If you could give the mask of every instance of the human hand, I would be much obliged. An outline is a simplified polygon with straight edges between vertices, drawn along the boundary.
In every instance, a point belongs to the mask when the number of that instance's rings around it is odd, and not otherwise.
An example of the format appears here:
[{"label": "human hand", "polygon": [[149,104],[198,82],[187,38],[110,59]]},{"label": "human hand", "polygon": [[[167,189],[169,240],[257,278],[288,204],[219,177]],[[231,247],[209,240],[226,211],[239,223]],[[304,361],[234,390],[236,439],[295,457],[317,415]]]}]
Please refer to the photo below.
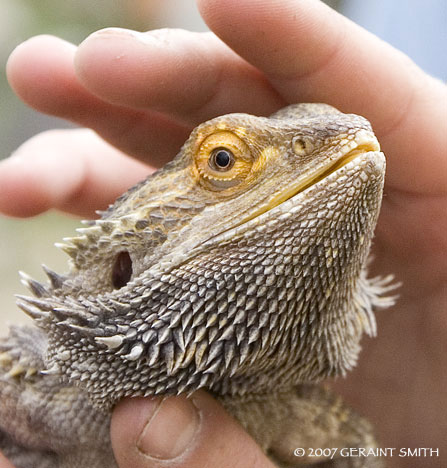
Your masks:
[{"label": "human hand", "polygon": [[[123,152],[157,166],[173,156],[191,128],[202,121],[222,113],[239,111],[267,114],[290,102],[328,102],[343,111],[361,114],[370,119],[388,160],[385,195],[374,246],[374,271],[382,274],[392,272],[402,284],[398,306],[378,314],[379,338],[366,340],[359,367],[337,386],[350,402],[377,425],[383,447],[439,447],[441,453],[447,449],[445,438],[446,343],[446,215],[446,87],[425,74],[400,53],[318,2],[291,0],[199,0],[199,6],[210,27],[229,47],[210,34],[164,31],[141,34],[114,30],[101,31],[89,37],[78,49],[55,38],[35,38],[19,47],[12,55],[8,67],[10,82],[18,94],[32,107],[90,127],[121,151],[115,150],[88,131],[62,131],[32,140],[20,149],[21,158],[0,164],[0,209],[10,214],[27,215],[54,206],[67,211],[90,216],[98,205],[104,205],[151,169],[126,157]],[[411,458],[389,460],[391,466],[413,466]],[[420,466],[431,459],[417,459]]]}]

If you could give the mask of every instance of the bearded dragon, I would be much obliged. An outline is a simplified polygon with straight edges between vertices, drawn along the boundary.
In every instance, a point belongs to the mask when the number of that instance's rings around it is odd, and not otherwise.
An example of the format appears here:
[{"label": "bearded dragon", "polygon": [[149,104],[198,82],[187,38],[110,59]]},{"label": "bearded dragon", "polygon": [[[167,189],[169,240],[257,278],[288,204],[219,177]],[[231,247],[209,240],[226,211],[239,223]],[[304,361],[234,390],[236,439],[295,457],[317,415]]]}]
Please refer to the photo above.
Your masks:
[{"label": "bearded dragon", "polygon": [[0,449],[20,468],[116,467],[108,435],[112,406],[123,397],[189,394],[200,388],[208,389],[236,417],[280,468],[328,462],[324,466],[379,466],[378,459],[295,457],[294,447],[375,447],[371,426],[318,382],[347,373],[356,364],[362,333],[376,334],[373,309],[391,306],[393,299],[385,296],[390,279],[367,279],[366,268],[368,254],[381,203],[386,161],[368,121],[358,115],[344,114],[326,104],[300,104],[287,107],[267,118],[243,114],[228,114],[203,123],[194,130],[174,160],[117,199],[98,219],[90,222],[60,246],[70,257],[69,274],[60,275],[44,267],[50,281],[45,285],[22,273],[22,280],[34,296],[18,296],[17,305],[33,318],[37,327],[13,327],[0,344]]}]

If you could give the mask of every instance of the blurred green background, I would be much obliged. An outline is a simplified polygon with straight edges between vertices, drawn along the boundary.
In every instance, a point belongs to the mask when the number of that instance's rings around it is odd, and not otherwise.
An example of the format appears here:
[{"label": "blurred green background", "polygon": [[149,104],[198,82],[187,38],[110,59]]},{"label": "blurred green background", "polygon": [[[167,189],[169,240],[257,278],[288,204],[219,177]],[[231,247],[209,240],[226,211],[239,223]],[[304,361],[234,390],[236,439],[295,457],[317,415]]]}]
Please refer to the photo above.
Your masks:
[{"label": "blurred green background", "polygon": [[[93,31],[110,26],[130,28],[143,31],[163,27],[180,27],[196,31],[203,31],[207,29],[199,15],[194,0],[0,0],[0,159],[6,157],[28,138],[41,131],[51,128],[69,126],[66,122],[39,114],[26,107],[10,90],[5,75],[5,67],[7,58],[14,47],[30,37],[39,34],[52,34],[77,44]],[[447,1],[440,0],[326,0],[328,4],[405,52],[427,71],[445,81],[447,77],[447,61],[445,55],[445,45],[447,41]],[[16,309],[13,293],[26,293],[19,281],[17,270],[23,270],[38,279],[44,279],[40,267],[41,262],[60,272],[66,271],[66,256],[53,247],[53,243],[73,234],[74,229],[80,222],[52,212],[32,219],[18,220],[0,217],[0,333],[4,332],[7,321],[25,321],[25,315]]]}]

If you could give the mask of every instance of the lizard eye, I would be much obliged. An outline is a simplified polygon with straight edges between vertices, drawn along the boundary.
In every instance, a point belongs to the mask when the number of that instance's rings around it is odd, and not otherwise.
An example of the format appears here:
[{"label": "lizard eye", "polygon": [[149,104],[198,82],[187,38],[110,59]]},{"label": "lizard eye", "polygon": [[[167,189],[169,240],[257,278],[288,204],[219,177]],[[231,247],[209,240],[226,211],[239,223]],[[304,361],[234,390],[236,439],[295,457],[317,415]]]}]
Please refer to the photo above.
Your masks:
[{"label": "lizard eye", "polygon": [[235,160],[233,153],[229,150],[225,148],[217,148],[212,151],[208,162],[211,169],[217,171],[225,171],[229,170],[233,167]]},{"label": "lizard eye", "polygon": [[248,146],[241,138],[231,131],[226,131],[222,130],[214,133],[206,137],[201,143],[195,155],[196,168],[200,177],[200,182],[207,188],[216,191],[224,190],[237,185],[247,178],[252,168],[253,162],[253,158]]},{"label": "lizard eye", "polygon": [[127,251],[123,251],[118,254],[115,259],[112,269],[112,284],[115,289],[119,289],[123,287],[130,281],[132,274],[132,261],[130,256]]}]

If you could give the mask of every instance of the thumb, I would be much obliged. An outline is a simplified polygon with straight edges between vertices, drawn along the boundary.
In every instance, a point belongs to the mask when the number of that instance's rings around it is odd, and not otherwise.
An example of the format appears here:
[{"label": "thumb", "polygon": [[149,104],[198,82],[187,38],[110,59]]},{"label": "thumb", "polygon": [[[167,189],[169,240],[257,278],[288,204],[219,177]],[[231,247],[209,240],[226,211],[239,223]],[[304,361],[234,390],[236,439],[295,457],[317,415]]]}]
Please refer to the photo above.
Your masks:
[{"label": "thumb", "polygon": [[254,441],[232,417],[209,395],[203,391],[198,391],[189,398],[182,396],[163,399],[133,398],[124,400],[118,404],[112,416],[111,437],[114,453],[120,468],[193,468],[199,468],[212,466],[216,468],[247,468],[251,467],[262,468],[273,468],[274,466]]}]

